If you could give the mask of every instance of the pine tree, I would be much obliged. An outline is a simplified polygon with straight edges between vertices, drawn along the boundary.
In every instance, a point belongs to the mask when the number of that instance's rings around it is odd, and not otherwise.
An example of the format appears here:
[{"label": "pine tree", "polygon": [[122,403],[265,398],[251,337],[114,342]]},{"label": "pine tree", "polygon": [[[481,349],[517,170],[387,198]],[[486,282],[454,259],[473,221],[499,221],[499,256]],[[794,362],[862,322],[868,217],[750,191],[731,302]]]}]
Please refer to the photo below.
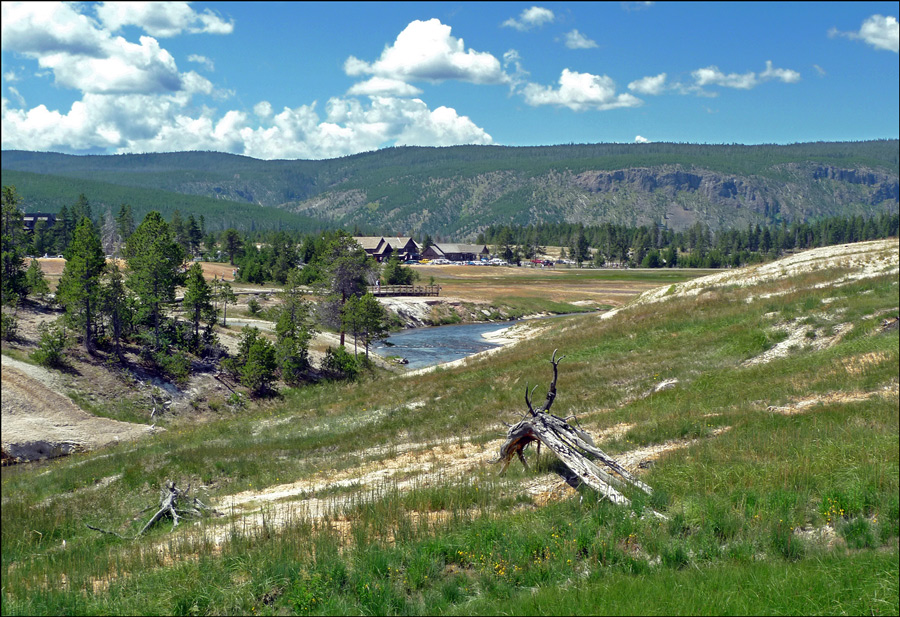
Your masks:
[{"label": "pine tree", "polygon": [[196,255],[198,251],[203,238],[201,227],[200,227],[192,214],[190,214],[185,225],[187,239],[190,255],[192,256]]},{"label": "pine tree", "polygon": [[51,230],[46,220],[40,219],[35,222],[32,239],[33,255],[38,256],[49,254],[53,249],[53,239]]},{"label": "pine tree", "polygon": [[209,315],[214,315],[211,321],[215,321],[211,290],[204,277],[202,269],[199,263],[194,263],[188,271],[186,277],[183,305],[190,318],[193,327],[194,341],[195,346],[199,346],[199,328],[202,321],[210,322]]},{"label": "pine tree", "polygon": [[229,261],[230,265],[234,266],[234,260],[236,255],[240,254],[243,248],[243,243],[239,233],[234,228],[229,228],[223,232],[222,236],[221,243],[225,251],[229,256]]},{"label": "pine tree", "polygon": [[295,270],[288,277],[284,290],[281,294],[282,306],[276,325],[276,359],[283,380],[289,384],[296,384],[301,380],[303,372],[309,367],[309,344],[316,331],[313,321],[313,309],[311,304],[304,299],[299,282],[299,272]]},{"label": "pine tree", "polygon": [[219,280],[217,279],[213,281],[213,296],[216,301],[215,309],[217,314],[218,308],[218,302],[222,302],[223,318],[222,326],[226,328],[227,314],[227,304],[236,304],[237,300],[230,284],[223,279]]},{"label": "pine tree", "polygon": [[22,200],[13,185],[2,187],[2,219],[0,219],[0,236],[2,236],[2,289],[2,305],[16,305],[21,297],[26,293],[24,258],[24,244],[23,213],[18,207]]},{"label": "pine tree", "polygon": [[71,240],[71,235],[74,228],[72,217],[67,207],[64,204],[57,215],[56,221],[52,229],[52,233],[57,254],[64,254]]},{"label": "pine tree", "polygon": [[129,238],[135,229],[131,206],[127,204],[122,204],[117,217],[116,218],[116,228],[122,242],[127,242]]},{"label": "pine tree", "polygon": [[365,348],[367,361],[369,357],[369,347],[372,343],[385,337],[389,331],[387,311],[375,297],[371,293],[367,293],[357,301],[357,310],[359,313],[359,326]]},{"label": "pine tree", "polygon": [[100,292],[100,280],[106,264],[105,258],[98,234],[93,224],[87,216],[83,216],[75,230],[67,255],[67,261],[60,280],[57,291],[58,300],[65,308],[69,321],[82,330],[85,348],[88,353],[93,353],[95,348],[94,333],[94,324],[99,316]]},{"label": "pine tree", "polygon": [[129,271],[127,285],[138,297],[139,317],[148,317],[154,328],[154,348],[158,351],[160,347],[160,324],[165,305],[174,301],[176,286],[182,283],[183,277],[180,271],[184,257],[182,249],[172,238],[169,228],[159,212],[153,211],[148,214],[129,239],[126,255]]},{"label": "pine tree", "polygon": [[81,193],[72,208],[71,213],[73,226],[77,226],[80,222],[82,218],[88,218],[93,223],[92,207],[89,201],[85,195]]},{"label": "pine tree", "polygon": [[28,294],[34,296],[38,296],[42,299],[51,291],[45,278],[39,262],[33,258],[25,274],[25,278]]},{"label": "pine tree", "polygon": [[108,265],[101,289],[101,311],[108,319],[112,334],[117,357],[122,360],[121,341],[125,335],[126,329],[130,323],[132,311],[126,291],[122,274],[115,262],[114,262]]},{"label": "pine tree", "polygon": [[350,297],[362,295],[370,281],[376,279],[377,265],[350,236],[341,234],[331,241],[325,251],[326,280],[320,289],[325,300],[320,306],[326,322],[340,329],[340,345],[344,346],[345,332],[341,325],[341,309]]},{"label": "pine tree", "polygon": [[383,268],[382,277],[383,282],[387,285],[411,285],[418,279],[418,273],[411,268],[404,266],[400,263],[399,258],[396,254],[393,254]]}]

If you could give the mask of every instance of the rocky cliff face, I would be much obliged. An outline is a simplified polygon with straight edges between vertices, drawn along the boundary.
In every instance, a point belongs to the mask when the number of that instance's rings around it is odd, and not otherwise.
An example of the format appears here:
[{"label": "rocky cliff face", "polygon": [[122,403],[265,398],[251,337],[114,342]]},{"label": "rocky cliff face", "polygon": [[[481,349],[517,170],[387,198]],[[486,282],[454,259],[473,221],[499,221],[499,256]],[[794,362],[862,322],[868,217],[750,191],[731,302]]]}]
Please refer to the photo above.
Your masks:
[{"label": "rocky cliff face", "polygon": [[377,188],[355,191],[353,200],[343,191],[327,191],[290,209],[308,214],[326,215],[346,225],[365,224],[408,230],[422,229],[459,238],[472,237],[489,224],[523,224],[558,221],[595,225],[605,222],[629,225],[663,224],[680,231],[699,221],[716,228],[741,227],[758,223],[836,215],[870,214],[897,210],[900,199],[897,176],[869,169],[790,163],[771,167],[765,175],[739,175],[673,165],[575,173],[567,170],[556,170],[536,176],[508,171],[456,177],[433,178],[422,187],[401,177],[391,181],[396,185],[405,185],[405,201],[392,195],[377,198]]}]

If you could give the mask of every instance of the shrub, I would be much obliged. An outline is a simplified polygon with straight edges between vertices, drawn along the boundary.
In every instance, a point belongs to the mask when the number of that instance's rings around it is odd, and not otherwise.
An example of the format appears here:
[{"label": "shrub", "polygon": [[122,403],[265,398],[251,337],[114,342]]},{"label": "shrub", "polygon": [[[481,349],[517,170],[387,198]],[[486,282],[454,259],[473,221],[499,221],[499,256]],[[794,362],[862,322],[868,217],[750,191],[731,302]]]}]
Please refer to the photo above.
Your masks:
[{"label": "shrub", "polygon": [[18,319],[12,314],[3,313],[0,316],[0,336],[4,340],[11,341],[15,339],[18,327]]},{"label": "shrub", "polygon": [[277,367],[275,349],[269,341],[261,337],[256,337],[249,347],[246,360],[240,370],[240,378],[241,384],[250,389],[254,395],[259,394],[266,390],[274,380]]},{"label": "shrub", "polygon": [[252,316],[258,315],[261,309],[259,302],[255,297],[251,297],[248,303],[248,310]]},{"label": "shrub", "polygon": [[64,364],[63,352],[68,345],[68,337],[64,326],[57,323],[43,323],[38,326],[38,330],[40,335],[38,347],[30,356],[40,364],[46,366],[60,366]]},{"label": "shrub", "polygon": [[190,361],[188,357],[181,353],[177,352],[166,352],[162,351],[154,354],[153,358],[154,362],[158,369],[174,381],[182,385],[187,382],[190,375]]},{"label": "shrub", "polygon": [[356,358],[348,352],[342,345],[336,348],[329,347],[326,351],[322,367],[331,377],[338,379],[348,379],[353,380],[358,376],[360,368]]}]

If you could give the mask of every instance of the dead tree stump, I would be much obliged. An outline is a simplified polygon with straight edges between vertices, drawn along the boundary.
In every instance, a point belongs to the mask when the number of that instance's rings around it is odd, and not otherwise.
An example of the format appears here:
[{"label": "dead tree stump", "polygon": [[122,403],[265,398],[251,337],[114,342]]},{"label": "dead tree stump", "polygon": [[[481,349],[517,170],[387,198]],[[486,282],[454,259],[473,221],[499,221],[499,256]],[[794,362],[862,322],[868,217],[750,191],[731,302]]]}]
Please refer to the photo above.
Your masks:
[{"label": "dead tree stump", "polygon": [[[176,483],[167,479],[161,491],[159,506],[157,511],[133,538],[139,537],[155,524],[164,519],[169,518],[173,521],[173,529],[178,526],[179,522],[182,518],[199,518],[209,514],[217,516],[223,516],[223,514],[207,506],[195,497],[189,497],[190,485],[184,490],[177,488]],[[104,533],[117,536],[126,539],[130,539],[115,532],[106,530],[87,524],[88,528]],[[145,512],[155,506],[151,506],[141,512]]]},{"label": "dead tree stump", "polygon": [[506,471],[514,455],[528,468],[523,451],[532,441],[547,446],[579,480],[616,504],[627,505],[631,502],[619,491],[629,486],[636,488],[649,495],[653,493],[650,487],[636,478],[612,457],[595,446],[591,437],[584,432],[569,425],[567,420],[548,413],[555,399],[559,364],[564,356],[557,358],[555,349],[551,360],[553,375],[544,405],[536,410],[532,407],[531,394],[526,385],[525,398],[528,412],[522,421],[509,427],[506,442],[500,447],[500,455],[493,463],[502,462],[501,474]]}]

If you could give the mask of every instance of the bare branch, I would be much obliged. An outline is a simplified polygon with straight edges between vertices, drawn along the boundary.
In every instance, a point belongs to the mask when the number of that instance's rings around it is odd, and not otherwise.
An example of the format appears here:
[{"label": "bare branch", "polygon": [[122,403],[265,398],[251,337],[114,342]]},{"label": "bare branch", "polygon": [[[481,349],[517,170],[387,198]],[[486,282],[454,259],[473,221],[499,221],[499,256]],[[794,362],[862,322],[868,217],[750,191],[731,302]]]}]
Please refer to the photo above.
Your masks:
[{"label": "bare branch", "polygon": [[537,386],[533,387],[529,395],[528,385],[526,383],[525,395],[525,399],[528,409],[532,416],[536,416],[536,412],[533,409],[530,396],[533,396],[533,393]]},{"label": "bare branch", "polygon": [[[155,524],[165,518],[171,518],[173,522],[173,529],[178,526],[179,522],[182,518],[201,517],[207,514],[212,514],[218,516],[223,516],[223,514],[205,505],[198,498],[189,498],[190,485],[184,490],[178,489],[174,481],[167,480],[161,490],[160,503],[157,511],[136,535],[132,538],[127,538],[117,533],[108,531],[88,524],[87,528],[126,539],[136,539],[142,535]],[[180,500],[187,502],[187,507],[181,507]],[[142,512],[146,511],[152,508],[146,508]]]},{"label": "bare branch", "polygon": [[[558,350],[554,350],[550,361],[553,368],[553,376],[544,406],[535,410],[532,404],[533,387],[530,391],[526,385],[525,399],[527,411],[518,423],[508,428],[506,442],[501,446],[499,456],[493,463],[502,462],[500,474],[505,473],[513,457],[517,456],[525,468],[529,469],[523,450],[533,442],[537,443],[539,456],[541,443],[547,445],[575,476],[582,483],[594,489],[604,497],[618,504],[627,505],[631,501],[619,491],[631,488],[652,494],[650,487],[636,478],[614,459],[595,446],[592,438],[581,428],[575,415],[563,419],[548,412],[557,395],[558,365],[565,356],[556,356]],[[574,420],[580,428],[569,425],[568,420]],[[654,513],[658,516],[665,518],[662,514]]]}]

